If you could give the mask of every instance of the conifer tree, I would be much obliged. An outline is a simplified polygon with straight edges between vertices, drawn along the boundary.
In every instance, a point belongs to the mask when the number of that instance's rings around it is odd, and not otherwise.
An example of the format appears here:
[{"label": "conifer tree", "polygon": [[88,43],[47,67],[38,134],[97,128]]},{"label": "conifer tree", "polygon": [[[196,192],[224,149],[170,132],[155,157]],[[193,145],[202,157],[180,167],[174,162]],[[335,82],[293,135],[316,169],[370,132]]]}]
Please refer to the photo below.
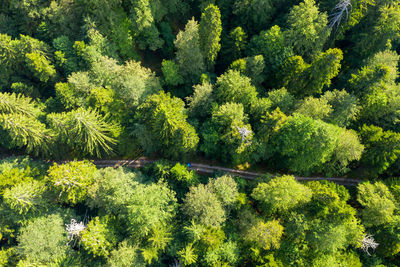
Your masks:
[{"label": "conifer tree", "polygon": [[48,115],[47,119],[51,127],[56,134],[59,142],[68,146],[76,152],[79,152],[85,155],[95,155],[100,158],[103,153],[108,154],[113,153],[113,145],[116,143],[115,138],[118,134],[119,130],[119,126],[114,123],[108,121],[106,117],[99,115],[95,110],[79,108],[79,109],[74,110],[67,113],[58,113],[60,114],[53,113]]},{"label": "conifer tree", "polygon": [[198,23],[193,18],[185,25],[185,30],[179,32],[174,43],[177,50],[176,55],[176,60],[179,66],[180,72],[183,77],[189,82],[196,83],[199,81],[201,74],[205,71],[204,58],[201,52],[200,44],[199,27]]},{"label": "conifer tree", "polygon": [[221,15],[218,7],[212,4],[208,5],[202,13],[199,29],[200,45],[206,63],[209,70],[212,70],[216,60],[218,53],[221,48],[220,41],[220,37],[222,30],[221,19]]},{"label": "conifer tree", "polygon": [[316,55],[322,51],[323,46],[330,34],[330,30],[327,26],[328,23],[327,14],[319,12],[318,8],[314,0],[303,0],[305,1],[293,7],[289,14],[287,24],[288,22],[288,30],[285,32],[287,45],[293,47],[295,54],[303,57],[309,62]]}]

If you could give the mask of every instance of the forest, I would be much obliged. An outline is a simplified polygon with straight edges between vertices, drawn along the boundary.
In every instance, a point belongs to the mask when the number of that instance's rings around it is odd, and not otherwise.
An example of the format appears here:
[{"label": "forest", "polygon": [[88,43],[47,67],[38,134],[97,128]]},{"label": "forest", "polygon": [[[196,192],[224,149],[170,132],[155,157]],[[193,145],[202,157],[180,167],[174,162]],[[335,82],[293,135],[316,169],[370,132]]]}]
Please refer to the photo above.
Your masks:
[{"label": "forest", "polygon": [[[0,0],[0,266],[313,266],[317,267],[400,266],[400,8],[399,0]],[[255,180],[248,180],[217,171],[209,176],[188,169],[188,162],[206,162],[212,165],[266,173]],[[143,156],[157,160],[141,169],[96,167],[92,159],[135,159]],[[356,186],[346,186],[327,181],[298,182],[296,175],[308,176],[355,178],[363,181]]]}]

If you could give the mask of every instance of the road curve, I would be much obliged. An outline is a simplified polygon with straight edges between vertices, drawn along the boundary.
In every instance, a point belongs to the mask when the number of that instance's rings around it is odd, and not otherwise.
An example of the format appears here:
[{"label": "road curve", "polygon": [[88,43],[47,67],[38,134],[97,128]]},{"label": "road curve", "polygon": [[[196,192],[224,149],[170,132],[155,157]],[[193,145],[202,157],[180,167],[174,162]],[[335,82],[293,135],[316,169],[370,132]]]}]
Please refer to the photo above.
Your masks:
[{"label": "road curve", "polygon": [[[216,171],[224,172],[230,174],[234,176],[239,176],[249,180],[253,180],[266,174],[264,173],[252,172],[248,171],[244,171],[228,168],[203,164],[195,163],[191,163],[191,167],[188,169],[193,170],[199,173],[208,174],[212,174]],[[145,158],[139,158],[135,160],[93,160],[93,163],[98,167],[120,167],[139,168],[143,167],[147,164],[156,162],[156,160],[149,159]],[[363,182],[363,180],[347,178],[339,177],[309,177],[295,176],[296,179],[300,181],[314,181],[327,180],[339,184],[347,186],[355,186],[359,183]]]}]

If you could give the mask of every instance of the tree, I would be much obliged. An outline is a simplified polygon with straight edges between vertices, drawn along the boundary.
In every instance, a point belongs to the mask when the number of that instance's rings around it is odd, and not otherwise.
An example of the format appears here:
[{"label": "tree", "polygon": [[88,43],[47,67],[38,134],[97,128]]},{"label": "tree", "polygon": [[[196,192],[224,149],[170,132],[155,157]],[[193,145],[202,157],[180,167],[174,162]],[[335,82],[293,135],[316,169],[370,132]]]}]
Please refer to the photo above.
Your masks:
[{"label": "tree", "polygon": [[359,131],[362,143],[365,147],[365,151],[362,156],[361,161],[367,168],[371,176],[377,177],[376,176],[382,173],[389,168],[391,164],[393,164],[400,155],[399,144],[400,138],[400,134],[390,131],[383,131],[382,128],[371,125],[372,126],[363,125]]},{"label": "tree", "polygon": [[230,65],[230,69],[239,71],[244,75],[250,78],[251,78],[252,83],[257,86],[258,86],[264,81],[264,77],[263,73],[265,66],[264,59],[262,55],[257,55],[257,56],[240,59],[235,61]]},{"label": "tree", "polygon": [[141,62],[131,61],[126,61],[123,66],[117,65],[116,61],[105,58],[101,58],[105,60],[100,60],[92,68],[91,76],[94,77],[95,84],[113,88],[116,94],[125,104],[127,108],[135,108],[141,104],[151,95],[160,91],[161,89],[161,85],[157,76],[149,69],[141,66]]},{"label": "tree", "polygon": [[7,114],[20,114],[29,117],[36,117],[41,114],[41,110],[38,106],[38,104],[29,97],[27,97],[21,94],[9,93],[0,93],[0,113]]},{"label": "tree", "polygon": [[337,143],[332,155],[331,159],[321,167],[321,171],[324,171],[327,175],[334,174],[342,174],[347,172],[349,163],[351,162],[360,160],[364,151],[364,145],[361,144],[359,137],[355,131],[351,130],[342,129],[339,134]]},{"label": "tree", "polygon": [[37,52],[33,52],[35,53],[29,53],[25,54],[27,66],[34,74],[40,81],[46,83],[49,79],[53,79],[55,77],[56,73],[54,66],[52,66],[47,58],[39,53]]},{"label": "tree", "polygon": [[238,0],[233,5],[233,9],[232,13],[236,16],[238,21],[240,25],[246,25],[247,29],[252,32],[257,32],[265,28],[265,25],[269,25],[272,17],[275,11],[274,0]]},{"label": "tree", "polygon": [[246,33],[242,28],[243,27],[238,26],[230,31],[228,36],[227,36],[225,41],[225,39],[223,39],[222,45],[222,49],[221,54],[224,56],[220,57],[228,64],[233,61],[242,57],[248,41],[247,42],[247,37],[248,37]]},{"label": "tree", "polygon": [[179,74],[179,69],[178,67],[173,61],[169,60],[163,60],[162,65],[162,70],[164,77],[165,82],[167,85],[176,86],[184,83],[183,77]]},{"label": "tree", "polygon": [[270,109],[271,111],[276,109],[279,108],[283,113],[288,114],[291,112],[294,106],[295,100],[294,96],[289,93],[285,87],[279,89],[273,90],[268,92],[268,101],[269,99],[271,104]]},{"label": "tree", "polygon": [[141,184],[135,187],[132,194],[126,209],[127,228],[132,240],[139,240],[145,237],[151,237],[151,232],[157,229],[165,229],[169,225],[170,225],[176,214],[177,205],[175,196],[175,192],[172,191],[165,182],[160,181],[149,185]]},{"label": "tree", "polygon": [[295,56],[290,58],[284,63],[282,73],[281,75],[284,80],[283,86],[285,86],[292,94],[300,96],[306,96],[321,93],[324,86],[328,86],[331,84],[331,80],[338,75],[341,65],[340,63],[343,58],[343,54],[340,49],[334,48],[336,49],[330,49],[325,52],[319,54],[315,57],[314,61],[310,64],[305,63],[303,59],[299,56]]},{"label": "tree", "polygon": [[218,78],[216,83],[216,87],[214,91],[214,95],[217,102],[221,104],[229,102],[240,103],[242,104],[247,112],[250,108],[250,107],[256,100],[258,94],[256,89],[251,83],[251,79],[243,75],[239,71],[233,70],[229,70]]},{"label": "tree", "polygon": [[176,60],[179,66],[180,74],[184,77],[186,82],[196,83],[199,81],[201,74],[205,71],[204,58],[202,54],[200,45],[199,26],[197,22],[192,17],[192,20],[189,20],[185,27],[185,30],[179,32],[174,43],[177,50],[176,55]]},{"label": "tree", "polygon": [[359,38],[356,43],[353,53],[356,53],[360,55],[365,58],[377,52],[383,51],[391,47],[391,44],[399,40],[400,36],[398,32],[400,25],[400,5],[397,3],[393,3],[389,4],[377,5],[378,8],[377,17],[374,18],[370,17],[375,21],[372,21],[373,26],[368,28],[368,32],[378,38],[370,38],[370,36],[365,34],[365,30],[361,31],[354,36]]},{"label": "tree", "polygon": [[256,246],[262,248],[263,250],[278,249],[280,246],[280,241],[283,235],[284,227],[276,219],[271,221],[265,222],[260,221],[255,225],[250,228],[245,238],[247,242],[250,242]]},{"label": "tree", "polygon": [[87,190],[88,199],[86,201],[87,205],[92,208],[97,208],[104,212],[104,215],[109,214],[117,215],[125,213],[126,207],[131,202],[131,197],[134,191],[134,187],[136,187],[141,179],[141,175],[138,173],[130,172],[122,168],[115,169],[111,168],[103,168],[105,169],[100,169],[93,174],[93,182]]},{"label": "tree", "polygon": [[116,143],[115,138],[118,134],[119,130],[118,126],[109,122],[107,118],[100,115],[94,110],[91,109],[87,110],[80,108],[67,113],[54,113],[47,115],[47,119],[51,127],[56,134],[59,142],[66,144],[75,152],[79,152],[84,155],[95,155],[100,158],[103,153],[107,154],[111,154],[113,150],[113,145]]},{"label": "tree", "polygon": [[82,202],[88,197],[87,192],[88,188],[93,182],[93,178],[96,171],[95,165],[87,161],[73,161],[68,163],[59,165],[55,164],[49,168],[48,173],[47,182],[49,183],[49,187],[57,193],[59,200],[63,203],[74,205]]},{"label": "tree", "polygon": [[107,218],[102,218],[96,217],[90,221],[87,225],[86,229],[81,233],[80,243],[82,244],[83,249],[87,251],[87,253],[91,254],[95,257],[104,257],[108,256],[116,242],[116,238],[112,232],[112,228],[107,223]]},{"label": "tree", "polygon": [[280,214],[285,214],[289,211],[306,203],[310,201],[312,193],[310,189],[303,185],[299,183],[295,180],[294,176],[290,176],[286,175],[272,179],[267,183],[261,183],[254,189],[252,193],[252,197],[258,201],[265,212],[269,214],[279,213]]},{"label": "tree", "polygon": [[213,250],[209,250],[205,256],[205,261],[208,265],[212,266],[213,265],[229,265],[227,264],[233,265],[237,264],[237,263],[239,256],[239,249],[236,242],[229,241],[225,242],[216,249]]},{"label": "tree", "polygon": [[326,100],[321,98],[307,97],[300,102],[298,107],[295,112],[312,118],[315,119],[325,120],[330,114],[332,111],[332,106],[328,104]]},{"label": "tree", "polygon": [[145,264],[138,255],[137,248],[128,244],[128,242],[124,241],[119,244],[118,249],[113,249],[115,250],[111,251],[110,256],[107,261],[109,267],[120,267],[141,266],[145,266]]},{"label": "tree", "polygon": [[21,230],[20,234],[17,238],[19,244],[17,248],[17,252],[23,259],[27,259],[31,262],[46,265],[64,257],[68,249],[67,242],[68,242],[61,215],[53,214],[43,217],[39,217],[31,221],[25,226]]},{"label": "tree", "polygon": [[383,225],[379,228],[377,232],[376,239],[379,244],[377,251],[380,254],[386,257],[392,258],[396,256],[400,251],[400,216],[393,216],[393,220],[390,222]]},{"label": "tree", "polygon": [[367,227],[377,226],[386,224],[392,221],[393,217],[393,213],[396,207],[394,198],[387,187],[381,182],[377,182],[373,184],[369,183],[363,183],[358,186],[358,191],[357,200],[364,208],[361,213],[362,214],[363,222]]},{"label": "tree", "polygon": [[271,85],[277,85],[281,84],[280,78],[278,79],[277,75],[280,70],[281,65],[289,58],[293,55],[293,48],[285,43],[285,37],[279,26],[275,25],[268,30],[260,32],[260,34],[253,36],[250,42],[248,52],[249,56],[262,55],[264,58],[266,68],[264,70],[268,83],[271,83]]},{"label": "tree", "polygon": [[197,118],[203,118],[208,116],[212,112],[212,108],[214,100],[214,98],[212,94],[213,90],[213,86],[208,82],[204,82],[201,84],[193,86],[194,91],[192,96],[187,97],[187,100],[189,104],[189,112],[190,116]]},{"label": "tree", "polygon": [[348,93],[344,90],[338,91],[340,90],[335,90],[331,91],[326,91],[320,98],[324,100],[332,107],[332,111],[328,117],[325,121],[338,125],[340,127],[346,127],[350,125],[354,121],[355,121],[360,109],[358,105],[358,99],[354,96]]},{"label": "tree", "polygon": [[0,133],[1,139],[0,143],[5,147],[10,148],[8,149],[26,147],[26,152],[35,154],[33,155],[45,154],[50,151],[50,145],[53,140],[53,134],[44,124],[34,117],[28,117],[18,113],[10,114],[1,113],[0,116]]},{"label": "tree", "polygon": [[180,156],[185,155],[195,150],[199,139],[194,128],[186,121],[187,116],[183,101],[175,97],[171,98],[170,94],[162,92],[153,95],[147,99],[145,103],[140,106],[136,115],[139,124],[135,130],[135,134],[138,138],[144,150],[148,153],[159,151],[164,155],[168,157],[176,158]]},{"label": "tree", "polygon": [[207,185],[212,190],[224,207],[232,207],[237,201],[239,194],[236,181],[230,176],[226,175],[213,179],[211,179]]},{"label": "tree", "polygon": [[12,216],[15,223],[18,223],[21,218],[23,219],[43,213],[49,205],[44,196],[44,193],[47,189],[43,183],[35,180],[18,183],[11,188],[5,189],[3,196],[3,205],[17,216]]},{"label": "tree", "polygon": [[164,42],[159,36],[159,32],[155,24],[155,19],[153,16],[152,8],[151,4],[149,0],[143,0],[139,1],[131,1],[130,10],[130,14],[132,22],[132,28],[134,32],[138,35],[138,43],[141,50],[148,48],[154,51],[163,46]]},{"label": "tree", "polygon": [[226,219],[226,215],[221,202],[219,201],[217,196],[213,192],[210,188],[200,184],[200,185],[191,187],[184,200],[183,209],[184,213],[191,219],[195,222],[206,226],[210,226],[217,227],[224,223]]},{"label": "tree", "polygon": [[192,243],[188,244],[188,245],[178,252],[178,254],[182,261],[184,265],[190,265],[196,263],[198,257],[194,250],[193,245]]},{"label": "tree", "polygon": [[221,48],[220,41],[220,37],[222,30],[220,9],[216,6],[211,4],[205,8],[202,14],[200,23],[199,28],[200,45],[203,55],[209,70],[212,70],[216,60],[218,53]]},{"label": "tree", "polygon": [[314,168],[323,164],[330,158],[335,148],[340,128],[323,122],[318,120],[314,120],[308,117],[305,117],[299,114],[295,114],[294,116],[288,118],[286,121],[275,135],[271,142],[277,153],[281,155],[285,159],[286,163],[285,165],[291,170],[297,172],[308,172]]},{"label": "tree", "polygon": [[293,47],[294,53],[303,57],[308,61],[312,59],[316,55],[321,52],[324,45],[330,33],[330,29],[327,27],[328,21],[326,13],[320,13],[316,5],[314,0],[306,0],[298,5],[293,7],[290,12],[287,21],[288,25],[288,29],[285,33],[285,38],[287,45]]},{"label": "tree", "polygon": [[244,113],[243,107],[241,104],[231,103],[227,103],[212,112],[211,119],[204,124],[201,130],[201,134],[203,139],[203,143],[200,148],[206,155],[220,158],[225,162],[232,162],[236,164],[247,161],[250,152],[253,133],[250,124],[246,124],[246,117]]}]

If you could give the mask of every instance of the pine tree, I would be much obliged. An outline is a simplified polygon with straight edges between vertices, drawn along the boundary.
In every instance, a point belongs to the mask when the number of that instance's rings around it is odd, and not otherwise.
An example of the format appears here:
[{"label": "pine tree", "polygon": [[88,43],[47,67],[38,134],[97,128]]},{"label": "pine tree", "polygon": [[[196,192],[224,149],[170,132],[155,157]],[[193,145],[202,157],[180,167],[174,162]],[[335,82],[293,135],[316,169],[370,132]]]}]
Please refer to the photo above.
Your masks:
[{"label": "pine tree", "polygon": [[216,60],[218,53],[221,48],[220,41],[220,37],[222,30],[221,15],[218,7],[212,4],[208,5],[202,13],[199,29],[200,45],[206,63],[209,70],[212,70]]},{"label": "pine tree", "polygon": [[145,103],[140,106],[137,113],[137,117],[139,124],[135,126],[134,135],[138,137],[139,141],[146,153],[150,154],[156,151],[160,152],[165,156],[176,158],[187,155],[189,153],[194,151],[198,143],[199,139],[193,126],[186,121],[187,116],[183,101],[161,91],[160,93],[150,96]]},{"label": "pine tree", "polygon": [[51,131],[42,123],[34,117],[28,117],[21,114],[6,114],[2,113],[4,114],[0,114],[0,143],[4,146],[11,149],[14,148],[19,148],[26,147],[27,153],[33,153],[34,155],[45,154],[50,151],[50,144],[54,141]]},{"label": "pine tree", "polygon": [[95,111],[90,109],[86,110],[82,108],[70,112],[57,114],[53,113],[48,115],[47,118],[51,127],[56,134],[60,142],[69,146],[73,151],[87,155],[95,155],[100,158],[103,153],[108,154],[113,153],[113,145],[116,143],[115,138],[119,131],[119,127],[114,123],[108,122],[107,118],[100,115]]},{"label": "pine tree", "polygon": [[201,75],[205,70],[204,59],[201,50],[200,46],[199,27],[198,23],[192,17],[192,20],[189,20],[185,27],[185,30],[179,32],[174,43],[177,50],[176,55],[176,60],[178,64],[181,75],[185,78],[186,82],[197,83],[199,80]]},{"label": "pine tree", "polygon": [[327,27],[328,21],[326,13],[320,13],[314,0],[306,0],[298,5],[293,7],[288,16],[288,30],[285,32],[287,45],[293,47],[295,54],[303,57],[309,62],[314,56],[322,51],[323,46],[330,34],[330,29]]}]

